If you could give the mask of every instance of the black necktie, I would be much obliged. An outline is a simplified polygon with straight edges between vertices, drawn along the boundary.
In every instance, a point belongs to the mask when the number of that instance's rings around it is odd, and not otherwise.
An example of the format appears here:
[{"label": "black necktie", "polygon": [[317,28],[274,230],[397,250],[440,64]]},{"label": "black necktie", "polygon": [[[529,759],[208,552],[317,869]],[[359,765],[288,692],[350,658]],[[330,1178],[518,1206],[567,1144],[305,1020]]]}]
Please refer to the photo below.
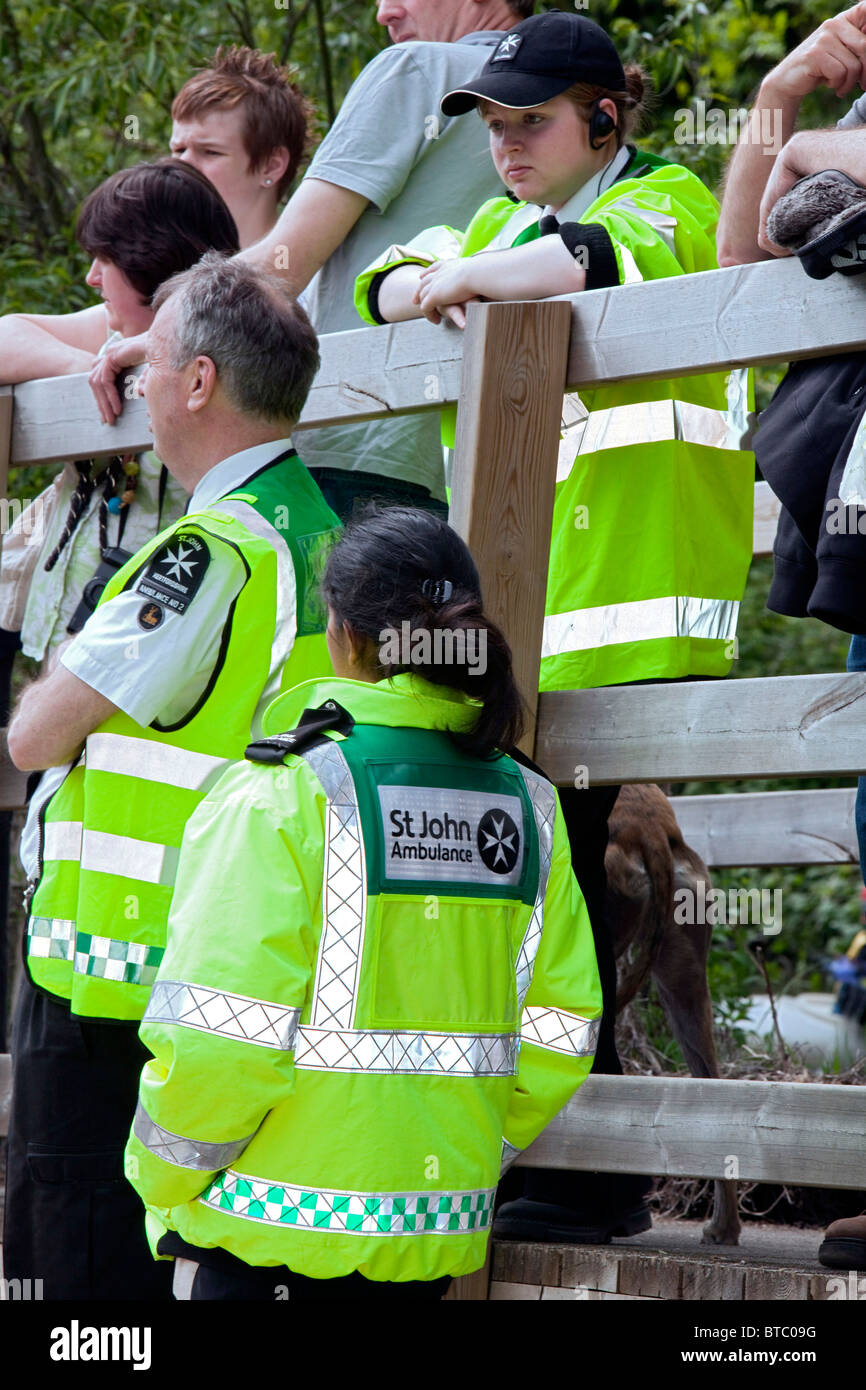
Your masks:
[{"label": "black necktie", "polygon": [[555,215],[543,215],[539,222],[539,234],[541,237],[559,232],[559,223]]}]

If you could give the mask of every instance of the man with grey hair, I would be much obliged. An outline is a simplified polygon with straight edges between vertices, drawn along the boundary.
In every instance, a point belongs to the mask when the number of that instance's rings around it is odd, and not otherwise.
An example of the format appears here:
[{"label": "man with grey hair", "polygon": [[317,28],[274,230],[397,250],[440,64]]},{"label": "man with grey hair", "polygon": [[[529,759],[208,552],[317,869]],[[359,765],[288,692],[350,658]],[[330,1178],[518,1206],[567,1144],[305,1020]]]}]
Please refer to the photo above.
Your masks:
[{"label": "man with grey hair", "polygon": [[[41,1278],[46,1299],[168,1297],[165,1265],[154,1263],[145,1240],[144,1211],[124,1176],[122,1154],[135,1108],[140,1071],[148,1055],[136,1036],[161,958],[178,852],[186,820],[223,768],[260,734],[263,708],[283,687],[330,671],[322,615],[315,596],[315,566],[337,522],[288,440],[318,366],[317,340],[308,320],[280,284],[247,265],[212,254],[159,289],[142,384],[157,452],[191,497],[187,513],[136,554],[109,582],[95,612],[49,673],[24,691],[8,732],[11,757],[24,770],[49,768],[29,818],[22,857],[29,857],[27,964],[17,1002],[13,1039],[14,1097],[9,1139],[4,1271],[7,1278]],[[202,999],[198,1026],[238,1023],[237,1001]]]}]

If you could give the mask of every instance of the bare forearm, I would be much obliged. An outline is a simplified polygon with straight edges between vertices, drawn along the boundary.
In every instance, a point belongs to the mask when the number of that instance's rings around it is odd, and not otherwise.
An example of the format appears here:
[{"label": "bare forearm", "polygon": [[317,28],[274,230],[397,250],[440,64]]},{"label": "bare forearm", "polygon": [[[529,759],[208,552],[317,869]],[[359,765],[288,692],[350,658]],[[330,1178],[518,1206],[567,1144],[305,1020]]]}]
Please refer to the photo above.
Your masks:
[{"label": "bare forearm", "polygon": [[778,90],[771,73],[761,86],[756,100],[728,167],[717,233],[718,260],[721,267],[754,262],[769,258],[769,254],[758,245],[759,215],[761,200],[774,166],[774,159],[792,135],[801,103],[801,98],[788,96]]},{"label": "bare forearm", "polygon": [[866,127],[858,129],[801,131],[792,138],[785,150],[785,163],[796,179],[831,168],[841,171],[862,184],[866,185]]},{"label": "bare forearm", "polygon": [[295,294],[299,294],[349,233],[368,205],[367,198],[348,189],[309,177],[301,185],[284,209],[274,230],[266,237],[240,253],[240,258],[280,277]]},{"label": "bare forearm", "polygon": [[24,315],[10,315],[0,319],[0,382],[11,385],[38,378],[89,372],[95,362],[95,355],[91,352],[66,344],[46,330],[33,323]]},{"label": "bare forearm", "polygon": [[480,254],[470,259],[472,294],[488,300],[509,300],[537,299],[583,291],[587,272],[579,257],[573,256],[558,236],[549,236],[516,248]]},{"label": "bare forearm", "polygon": [[422,267],[416,264],[399,266],[388,274],[379,285],[378,306],[380,316],[387,322],[400,322],[419,318],[423,316],[423,310],[414,298],[419,286]]}]

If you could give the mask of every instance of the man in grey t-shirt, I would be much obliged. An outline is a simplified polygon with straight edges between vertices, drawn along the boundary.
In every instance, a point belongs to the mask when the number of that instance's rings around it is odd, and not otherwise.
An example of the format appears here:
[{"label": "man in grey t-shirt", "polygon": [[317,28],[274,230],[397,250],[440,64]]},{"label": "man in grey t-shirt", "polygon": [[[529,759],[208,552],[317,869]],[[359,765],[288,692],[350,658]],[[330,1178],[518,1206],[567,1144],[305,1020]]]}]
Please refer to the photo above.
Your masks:
[{"label": "man in grey t-shirt", "polygon": [[[319,148],[304,179],[270,235],[243,254],[286,278],[297,292],[307,290],[303,301],[320,335],[363,327],[353,305],[354,278],[385,246],[405,242],[427,226],[444,223],[463,229],[482,202],[503,192],[489,155],[487,132],[480,121],[443,118],[438,111],[443,93],[472,79],[508,29],[533,12],[535,0],[380,0],[377,17],[395,43],[367,65],[348,93],[334,125]],[[427,414],[303,432],[296,436],[297,449],[333,507],[340,515],[350,514],[353,497],[386,496],[422,506],[445,497],[438,415]]]}]

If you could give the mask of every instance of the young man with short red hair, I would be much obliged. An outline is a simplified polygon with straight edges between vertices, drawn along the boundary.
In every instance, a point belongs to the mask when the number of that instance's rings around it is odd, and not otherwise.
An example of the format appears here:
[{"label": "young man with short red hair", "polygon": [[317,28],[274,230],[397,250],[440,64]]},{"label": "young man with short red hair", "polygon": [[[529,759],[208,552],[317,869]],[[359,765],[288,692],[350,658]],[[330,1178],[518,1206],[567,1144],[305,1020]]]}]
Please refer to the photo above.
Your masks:
[{"label": "young man with short red hair", "polygon": [[213,183],[228,204],[237,225],[242,248],[270,233],[278,218],[278,204],[291,187],[306,148],[310,106],[273,55],[244,47],[218,47],[210,66],[196,73],[182,86],[172,105],[173,128],[170,143],[171,153],[195,165]]}]

